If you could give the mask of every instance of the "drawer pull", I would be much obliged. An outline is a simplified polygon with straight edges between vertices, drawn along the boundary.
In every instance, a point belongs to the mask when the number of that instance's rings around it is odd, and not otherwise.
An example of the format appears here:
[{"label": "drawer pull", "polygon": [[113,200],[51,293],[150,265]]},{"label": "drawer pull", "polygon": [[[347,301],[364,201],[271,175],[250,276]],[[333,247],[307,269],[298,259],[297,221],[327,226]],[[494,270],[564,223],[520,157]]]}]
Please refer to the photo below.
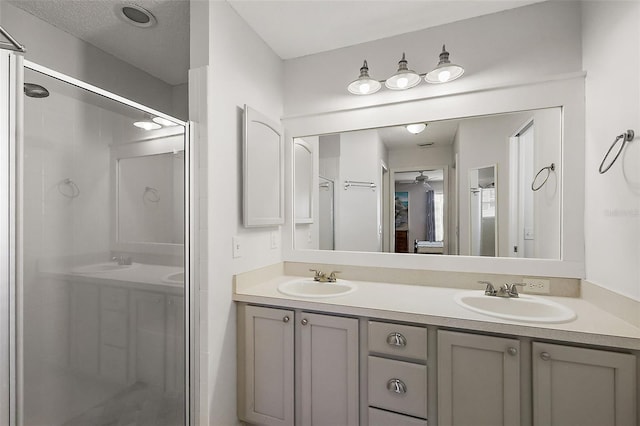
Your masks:
[{"label": "drawer pull", "polygon": [[283,322],[286,323],[288,323],[290,319],[289,316],[284,316],[283,318]]},{"label": "drawer pull", "polygon": [[387,337],[386,341],[388,345],[392,346],[401,347],[405,347],[407,343],[406,339],[401,333],[395,332],[391,332]]},{"label": "drawer pull", "polygon": [[508,347],[507,353],[512,356],[513,356],[517,355],[518,352],[516,348],[512,347],[510,347],[509,349]]},{"label": "drawer pull", "polygon": [[398,394],[405,394],[407,391],[406,385],[404,382],[399,379],[393,378],[394,379],[390,379],[387,383],[387,389],[391,392]]},{"label": "drawer pull", "polygon": [[305,326],[308,324],[308,320],[306,319],[302,319],[301,322],[302,325]]},{"label": "drawer pull", "polygon": [[549,353],[547,352],[543,352],[540,354],[540,358],[545,361],[547,361],[551,359],[551,357]]}]

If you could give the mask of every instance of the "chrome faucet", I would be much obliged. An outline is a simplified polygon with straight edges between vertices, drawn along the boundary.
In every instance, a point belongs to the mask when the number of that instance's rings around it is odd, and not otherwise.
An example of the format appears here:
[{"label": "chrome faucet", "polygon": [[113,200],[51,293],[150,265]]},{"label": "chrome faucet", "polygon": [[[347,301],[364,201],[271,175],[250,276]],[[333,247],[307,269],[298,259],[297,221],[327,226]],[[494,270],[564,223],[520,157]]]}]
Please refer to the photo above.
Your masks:
[{"label": "chrome faucet", "polygon": [[121,266],[124,265],[131,265],[132,263],[132,258],[129,256],[119,255],[121,256],[115,256],[110,260],[117,262],[117,264]]},{"label": "chrome faucet", "polygon": [[522,283],[511,283],[513,284],[506,283],[496,289],[491,282],[485,281],[477,281],[481,284],[486,285],[485,291],[485,295],[490,296],[508,298],[519,298],[519,293],[516,287],[520,286],[524,287],[526,285]]},{"label": "chrome faucet", "polygon": [[340,273],[340,271],[332,271],[328,276],[323,272],[319,270],[314,269],[310,269],[308,270],[315,273],[314,278],[313,276],[314,281],[319,282],[324,282],[335,283],[337,280],[336,274]]}]

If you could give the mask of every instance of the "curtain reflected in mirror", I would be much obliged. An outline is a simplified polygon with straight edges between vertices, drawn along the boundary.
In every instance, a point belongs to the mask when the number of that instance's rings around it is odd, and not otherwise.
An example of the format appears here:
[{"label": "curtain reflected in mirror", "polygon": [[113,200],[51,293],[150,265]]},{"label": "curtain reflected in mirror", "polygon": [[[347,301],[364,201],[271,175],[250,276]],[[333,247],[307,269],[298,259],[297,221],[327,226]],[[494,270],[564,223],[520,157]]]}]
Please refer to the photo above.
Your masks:
[{"label": "curtain reflected in mirror", "polygon": [[470,212],[469,216],[470,242],[470,254],[473,256],[496,256],[497,226],[497,220],[496,197],[497,191],[495,166],[477,168],[469,170],[469,198]]}]

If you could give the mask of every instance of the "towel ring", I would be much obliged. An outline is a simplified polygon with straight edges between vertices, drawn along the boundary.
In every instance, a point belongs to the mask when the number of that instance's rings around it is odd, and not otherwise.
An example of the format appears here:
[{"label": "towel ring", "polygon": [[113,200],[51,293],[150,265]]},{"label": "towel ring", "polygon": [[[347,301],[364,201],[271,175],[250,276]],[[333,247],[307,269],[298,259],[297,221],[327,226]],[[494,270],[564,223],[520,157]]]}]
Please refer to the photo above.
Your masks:
[{"label": "towel ring", "polygon": [[[555,170],[555,164],[553,163],[552,162],[550,166],[543,167],[535,176],[531,184],[531,188],[534,192],[537,191],[543,187],[546,183],[551,173],[551,172]],[[546,170],[547,174],[541,184],[536,187],[535,183],[539,175]]]},{"label": "towel ring", "polygon": [[[615,163],[622,152],[626,143],[630,142],[634,139],[635,135],[633,130],[629,129],[624,134],[618,135],[614,141],[605,155],[600,165],[599,169],[599,173],[602,174],[606,173],[613,165]],[[622,142],[619,149],[611,162],[603,169],[605,162],[609,156],[613,149],[619,141],[623,141]]]},{"label": "towel ring", "polygon": [[[57,187],[58,191],[64,196],[71,199],[77,198],[80,194],[80,190],[76,183],[72,180],[69,177],[58,182]],[[64,188],[68,188],[68,190],[62,189]]]},{"label": "towel ring", "polygon": [[160,200],[160,196],[157,189],[155,188],[150,187],[146,186],[144,190],[143,195],[143,199],[144,201],[148,201],[154,203],[158,203]]}]

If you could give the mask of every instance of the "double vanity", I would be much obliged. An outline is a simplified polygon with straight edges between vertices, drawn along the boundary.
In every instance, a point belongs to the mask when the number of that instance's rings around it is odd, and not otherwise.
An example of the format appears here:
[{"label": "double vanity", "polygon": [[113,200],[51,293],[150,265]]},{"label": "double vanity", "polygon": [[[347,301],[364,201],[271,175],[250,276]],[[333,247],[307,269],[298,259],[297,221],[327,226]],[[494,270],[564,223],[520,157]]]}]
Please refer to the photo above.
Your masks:
[{"label": "double vanity", "polygon": [[[236,276],[234,299],[238,304],[238,417],[247,423],[261,425],[469,425],[637,425],[637,394],[640,329],[578,297],[578,280],[573,297],[519,295],[515,297],[488,296],[484,285],[431,286],[362,280],[366,272],[351,270],[332,284],[297,275],[309,265],[290,263]],[[506,283],[494,281],[496,290]],[[555,287],[572,287],[564,282]]]}]

